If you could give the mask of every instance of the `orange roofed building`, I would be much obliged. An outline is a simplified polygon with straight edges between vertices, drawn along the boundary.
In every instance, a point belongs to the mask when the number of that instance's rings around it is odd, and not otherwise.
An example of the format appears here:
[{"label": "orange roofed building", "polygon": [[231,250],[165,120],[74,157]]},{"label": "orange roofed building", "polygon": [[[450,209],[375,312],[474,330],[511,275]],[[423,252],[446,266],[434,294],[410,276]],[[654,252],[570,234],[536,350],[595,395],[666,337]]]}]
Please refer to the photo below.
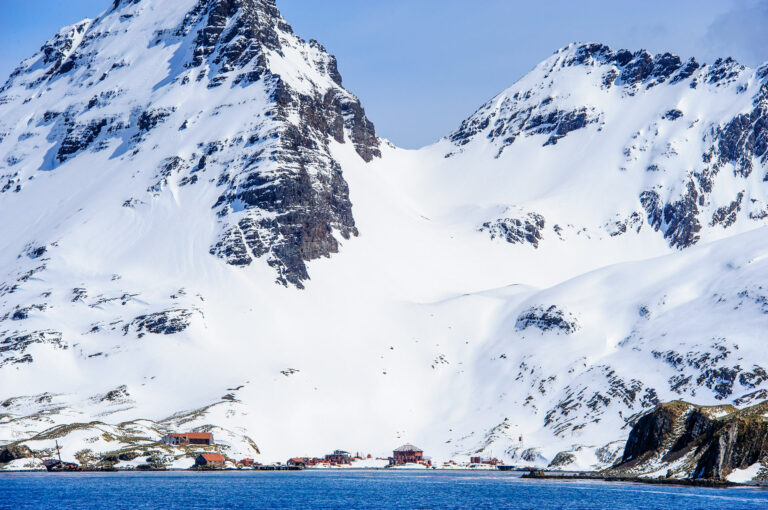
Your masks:
[{"label": "orange roofed building", "polygon": [[200,466],[223,467],[227,459],[223,455],[216,453],[212,453],[210,454],[202,454],[197,456],[195,460],[195,465]]},{"label": "orange roofed building", "polygon": [[214,445],[213,435],[210,433],[195,433],[191,432],[189,433],[173,433],[165,435],[162,439],[163,443],[174,446],[201,445]]}]

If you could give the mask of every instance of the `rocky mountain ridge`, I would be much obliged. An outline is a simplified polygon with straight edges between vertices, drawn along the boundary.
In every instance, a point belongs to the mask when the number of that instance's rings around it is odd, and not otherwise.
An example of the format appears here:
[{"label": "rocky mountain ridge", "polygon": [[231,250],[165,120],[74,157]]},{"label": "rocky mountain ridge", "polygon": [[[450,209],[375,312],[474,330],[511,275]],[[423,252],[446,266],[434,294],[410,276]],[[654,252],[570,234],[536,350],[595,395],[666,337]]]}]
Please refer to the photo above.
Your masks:
[{"label": "rocky mountain ridge", "polygon": [[[136,38],[149,46],[175,47],[169,72],[150,89],[134,85],[129,92],[120,87],[130,65],[120,54],[108,55],[101,49],[122,34],[115,25],[137,25],[153,14],[153,2],[116,3],[111,11],[63,30],[36,55],[17,68],[2,89],[2,103],[11,108],[18,103],[37,109],[38,100],[34,90],[46,87],[64,92],[74,86],[90,97],[87,103],[73,102],[60,110],[45,110],[29,121],[50,128],[46,141],[55,143],[39,168],[56,170],[83,151],[115,150],[112,155],[128,165],[139,152],[154,152],[159,160],[155,178],[146,191],[154,194],[166,187],[169,176],[180,175],[179,185],[194,185],[203,171],[209,170],[221,192],[213,207],[220,218],[222,233],[210,252],[235,265],[248,265],[256,258],[266,257],[283,284],[299,285],[308,278],[305,262],[338,251],[334,230],[346,239],[356,234],[346,183],[327,146],[329,138],[343,144],[347,137],[365,162],[380,155],[378,139],[357,98],[342,88],[335,60],[317,41],[306,42],[296,37],[281,17],[273,1],[234,0],[228,1],[201,0],[177,23],[150,33],[147,29]],[[210,88],[256,85],[268,107],[253,121],[229,137],[218,139],[211,133],[190,135],[190,131],[203,131],[206,117],[221,114],[222,110],[204,113],[186,106],[183,111],[169,98],[195,86]],[[6,157],[10,172],[5,174],[3,192],[18,191],[39,162],[25,153]],[[195,150],[186,153],[146,146],[159,130],[198,139]],[[295,76],[272,73],[270,62],[295,57],[300,69]],[[17,135],[32,144],[36,137],[32,132]],[[142,197],[130,197],[125,203],[133,207]],[[224,111],[234,105],[220,104]]]},{"label": "rocky mountain ridge", "polygon": [[[729,228],[741,216],[760,222],[768,213],[764,194],[756,190],[756,179],[749,179],[754,167],[764,168],[768,157],[767,107],[768,87],[768,68],[749,69],[730,58],[719,59],[710,65],[666,53],[653,56],[646,51],[613,50],[602,44],[569,45],[541,64],[526,78],[484,105],[446,139],[455,147],[447,153],[447,158],[462,152],[469,142],[482,140],[496,150],[495,158],[499,158],[520,138],[538,135],[543,147],[553,146],[569,134],[591,126],[598,137],[601,131],[612,132],[614,127],[607,108],[607,98],[618,96],[626,102],[647,102],[660,109],[657,117],[647,124],[634,118],[625,119],[635,130],[622,150],[624,159],[611,170],[629,173],[643,171],[647,174],[643,188],[636,197],[625,197],[641,205],[634,213],[646,218],[643,224],[661,233],[672,247],[684,248],[699,242],[705,227]],[[750,100],[739,101],[741,108],[725,117],[707,118],[696,104],[698,96],[716,96],[725,93],[748,96]],[[717,192],[718,173],[724,171],[734,176],[727,192]],[[617,236],[626,231],[626,221],[619,221],[611,234]],[[573,70],[578,73],[571,91],[562,84],[572,78]],[[660,106],[648,96],[665,96]],[[704,143],[697,145],[694,140],[700,137]]]}]

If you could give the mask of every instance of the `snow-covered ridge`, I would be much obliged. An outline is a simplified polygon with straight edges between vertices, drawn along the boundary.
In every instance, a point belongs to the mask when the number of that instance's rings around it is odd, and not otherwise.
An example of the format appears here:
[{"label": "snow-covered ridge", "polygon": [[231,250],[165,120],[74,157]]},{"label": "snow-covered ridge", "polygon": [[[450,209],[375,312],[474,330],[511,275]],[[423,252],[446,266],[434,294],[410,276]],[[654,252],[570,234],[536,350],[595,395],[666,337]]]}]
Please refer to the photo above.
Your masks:
[{"label": "snow-covered ridge", "polygon": [[[644,51],[613,50],[597,43],[564,47],[507,90],[484,105],[446,139],[446,157],[457,157],[465,152],[472,153],[467,159],[477,159],[477,152],[494,151],[494,158],[506,158],[506,165],[514,165],[529,183],[544,179],[546,196],[527,195],[504,187],[503,192],[527,201],[548,201],[557,196],[557,208],[574,212],[575,203],[562,208],[562,195],[573,195],[576,188],[589,194],[589,188],[611,195],[601,218],[589,219],[590,223],[613,223],[611,216],[619,217],[612,234],[626,232],[628,219],[642,214],[648,227],[660,232],[671,246],[684,249],[704,238],[723,237],[721,232],[737,223],[748,224],[761,223],[768,213],[763,183],[768,155],[768,135],[766,131],[768,100],[768,81],[765,69],[751,70],[729,58],[716,60],[712,65],[700,64],[693,58],[686,61],[668,53],[653,56]],[[551,224],[550,214],[541,209],[533,210]],[[592,194],[590,201],[606,200]],[[580,169],[576,177],[570,169]]]},{"label": "snow-covered ridge", "polygon": [[[768,396],[768,361],[760,345],[766,325],[766,216],[766,67],[753,71],[727,59],[709,65],[590,44],[562,49],[485,106],[446,139],[417,151],[404,151],[379,140],[358,99],[344,88],[334,60],[317,41],[301,41],[269,0],[123,1],[94,19],[65,29],[19,67],[0,91],[0,215],[3,219],[0,252],[0,442],[61,441],[75,452],[101,431],[117,435],[121,424],[147,420],[146,442],[173,428],[225,430],[246,456],[250,437],[266,462],[342,449],[386,457],[399,443],[414,442],[437,462],[483,455],[521,464],[583,469],[613,463],[633,421],[661,401],[683,398],[702,404],[750,405]],[[194,414],[189,423],[167,419]]]},{"label": "snow-covered ridge", "polygon": [[[147,192],[156,193],[168,186],[171,175],[180,187],[195,184],[205,171],[221,192],[210,204],[221,219],[220,239],[212,245],[211,252],[236,265],[249,265],[254,258],[265,257],[277,271],[279,281],[300,286],[308,276],[304,262],[339,250],[333,231],[346,238],[356,234],[345,183],[327,146],[330,138],[343,144],[348,139],[365,161],[379,155],[377,138],[357,99],[342,87],[335,60],[318,42],[298,39],[281,17],[272,0],[205,0],[196,2],[124,2],[96,19],[67,28],[15,71],[2,90],[1,102],[5,119],[26,115],[26,125],[2,131],[8,152],[3,191],[20,191],[36,171],[58,169],[83,152],[105,152],[115,167],[140,165]],[[132,207],[142,203],[143,190],[123,199]],[[184,144],[174,143],[183,134]]]}]

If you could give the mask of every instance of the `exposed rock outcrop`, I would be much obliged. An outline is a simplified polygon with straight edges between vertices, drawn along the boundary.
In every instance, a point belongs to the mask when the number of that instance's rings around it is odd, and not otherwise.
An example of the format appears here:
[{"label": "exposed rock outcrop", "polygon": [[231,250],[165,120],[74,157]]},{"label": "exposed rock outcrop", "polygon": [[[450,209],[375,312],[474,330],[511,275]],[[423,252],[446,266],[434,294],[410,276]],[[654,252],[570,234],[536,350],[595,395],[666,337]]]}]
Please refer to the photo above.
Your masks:
[{"label": "exposed rock outcrop", "polygon": [[[218,181],[224,188],[214,207],[222,221],[221,236],[210,252],[233,265],[244,266],[263,256],[277,272],[279,283],[301,287],[309,277],[305,262],[339,251],[337,234],[346,239],[358,234],[352,214],[348,186],[342,175],[340,166],[330,154],[329,145],[332,140],[342,144],[348,139],[364,162],[380,156],[379,141],[357,98],[342,88],[335,58],[314,40],[307,43],[293,36],[291,28],[282,18],[273,0],[229,0],[217,2],[201,1],[175,32],[178,37],[198,29],[193,56],[187,67],[196,69],[206,63],[214,65],[217,72],[209,77],[210,86],[219,86],[231,79],[240,86],[258,82],[266,89],[270,105],[266,116],[272,120],[269,127],[250,134],[241,147],[247,154],[240,163],[225,169]],[[300,90],[285,77],[275,73],[270,66],[270,55],[297,48],[313,56],[305,63],[327,79],[327,84],[312,84],[309,89]]]},{"label": "exposed rock outcrop", "polygon": [[124,327],[124,332],[127,333],[132,326],[141,338],[145,333],[164,334],[166,335],[178,333],[186,329],[190,324],[192,315],[192,311],[184,309],[172,309],[140,316],[136,317],[130,324]]},{"label": "exposed rock outcrop", "polygon": [[0,464],[9,462],[20,459],[33,457],[33,452],[25,445],[13,445],[0,448]]},{"label": "exposed rock outcrop", "polygon": [[563,452],[558,452],[548,466],[550,468],[562,468],[574,463],[576,459],[575,455],[571,452],[565,451],[561,451]]},{"label": "exposed rock outcrop", "polygon": [[631,430],[621,462],[607,470],[607,474],[644,474],[663,471],[668,467],[671,476],[695,479],[724,479],[735,470],[748,468],[768,458],[768,401],[740,410],[732,406],[697,406],[680,400],[660,405],[637,421]]},{"label": "exposed rock outcrop", "polygon": [[568,334],[575,332],[578,328],[578,323],[575,317],[571,314],[560,309],[555,304],[548,307],[538,306],[531,307],[520,314],[517,318],[515,328],[518,330],[524,330],[533,327],[544,331],[548,331],[552,330]]},{"label": "exposed rock outcrop", "polygon": [[8,336],[0,340],[0,368],[9,364],[13,364],[32,363],[33,357],[25,351],[33,344],[47,344],[60,349],[65,349],[69,346],[62,339],[62,333],[54,331],[34,331],[26,333]]},{"label": "exposed rock outcrop", "polygon": [[483,223],[480,230],[489,232],[491,239],[502,238],[510,243],[515,244],[530,243],[534,248],[538,248],[539,243],[542,239],[542,234],[545,227],[545,220],[542,215],[535,213],[529,213],[519,218],[509,217],[500,218],[496,220]]}]

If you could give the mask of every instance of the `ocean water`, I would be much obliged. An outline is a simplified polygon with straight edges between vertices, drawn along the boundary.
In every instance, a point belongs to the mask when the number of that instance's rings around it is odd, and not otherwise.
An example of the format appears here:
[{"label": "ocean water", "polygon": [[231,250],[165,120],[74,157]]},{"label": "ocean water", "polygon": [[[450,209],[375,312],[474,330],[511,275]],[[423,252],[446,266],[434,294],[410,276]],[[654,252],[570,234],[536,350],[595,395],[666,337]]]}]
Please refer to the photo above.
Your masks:
[{"label": "ocean water", "polygon": [[16,510],[50,508],[84,509],[177,509],[298,508],[458,508],[489,509],[507,508],[606,509],[653,509],[768,508],[768,490],[753,488],[714,489],[584,481],[551,481],[522,479],[514,473],[485,472],[323,471],[280,472],[237,471],[206,473],[191,472],[53,473],[0,473],[0,508]]}]

